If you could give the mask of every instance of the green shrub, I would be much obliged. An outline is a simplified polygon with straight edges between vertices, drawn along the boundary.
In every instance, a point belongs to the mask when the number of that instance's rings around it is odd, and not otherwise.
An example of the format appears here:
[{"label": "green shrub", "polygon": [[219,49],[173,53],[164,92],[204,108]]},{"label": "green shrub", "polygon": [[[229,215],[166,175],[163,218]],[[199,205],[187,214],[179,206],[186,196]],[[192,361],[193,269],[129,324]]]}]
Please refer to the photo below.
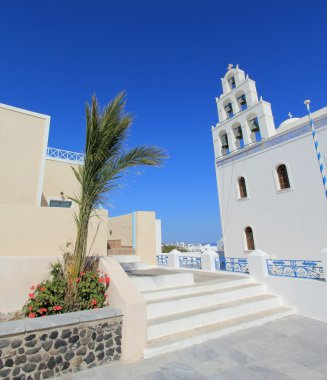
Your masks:
[{"label": "green shrub", "polygon": [[110,281],[109,277],[98,270],[92,269],[81,272],[79,277],[76,278],[77,298],[76,302],[73,306],[67,307],[67,302],[64,301],[67,294],[67,281],[73,281],[71,277],[66,278],[64,269],[60,263],[51,265],[50,277],[49,279],[31,287],[31,293],[29,293],[29,299],[23,308],[24,314],[31,318],[80,310],[84,310],[100,308],[108,305],[106,291],[109,285]]}]

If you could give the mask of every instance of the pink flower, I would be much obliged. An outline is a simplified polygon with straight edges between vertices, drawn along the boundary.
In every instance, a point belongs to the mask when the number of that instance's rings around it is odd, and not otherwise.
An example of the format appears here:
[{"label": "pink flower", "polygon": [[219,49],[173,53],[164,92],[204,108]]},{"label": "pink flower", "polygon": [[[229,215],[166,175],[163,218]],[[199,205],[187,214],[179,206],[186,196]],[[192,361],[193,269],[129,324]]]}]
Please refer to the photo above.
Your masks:
[{"label": "pink flower", "polygon": [[53,306],[53,310],[55,311],[59,311],[62,310],[62,306],[58,305],[54,305],[56,306]]},{"label": "pink flower", "polygon": [[30,311],[32,311],[33,307],[31,306],[29,306],[28,309]]},{"label": "pink flower", "polygon": [[30,293],[28,294],[29,298],[33,299],[34,297],[34,293]]},{"label": "pink flower", "polygon": [[34,284],[30,289],[30,290],[34,290],[35,288]]},{"label": "pink flower", "polygon": [[98,302],[94,299],[92,299],[91,302],[92,305],[96,305],[97,303]]},{"label": "pink flower", "polygon": [[110,283],[110,279],[111,278],[107,277],[105,279],[106,284],[109,284]]},{"label": "pink flower", "polygon": [[31,313],[27,316],[30,318],[35,318],[36,317],[36,313]]},{"label": "pink flower", "polygon": [[85,272],[80,272],[80,276],[86,275],[85,274]]},{"label": "pink flower", "polygon": [[40,287],[42,288],[39,290],[44,291],[47,289],[45,287]]}]

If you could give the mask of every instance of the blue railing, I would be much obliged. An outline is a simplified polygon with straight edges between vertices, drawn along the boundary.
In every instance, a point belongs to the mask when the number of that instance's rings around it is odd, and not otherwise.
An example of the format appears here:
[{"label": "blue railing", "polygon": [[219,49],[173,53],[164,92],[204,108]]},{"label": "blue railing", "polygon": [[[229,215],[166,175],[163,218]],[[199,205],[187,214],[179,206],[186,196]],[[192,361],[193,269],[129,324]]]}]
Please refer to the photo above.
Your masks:
[{"label": "blue railing", "polygon": [[180,267],[196,269],[202,269],[202,266],[201,257],[187,256],[180,256],[179,259],[179,265]]},{"label": "blue railing", "polygon": [[249,274],[248,260],[245,258],[232,258],[220,257],[216,257],[215,260],[215,266],[216,270],[220,270],[233,272],[237,272]]},{"label": "blue railing", "polygon": [[321,261],[292,260],[277,260],[267,259],[267,266],[269,275],[273,276],[290,277],[295,278],[310,279],[322,281],[325,281],[325,277]]},{"label": "blue railing", "polygon": [[162,266],[168,266],[168,255],[157,255],[156,257],[157,261],[157,265]]}]

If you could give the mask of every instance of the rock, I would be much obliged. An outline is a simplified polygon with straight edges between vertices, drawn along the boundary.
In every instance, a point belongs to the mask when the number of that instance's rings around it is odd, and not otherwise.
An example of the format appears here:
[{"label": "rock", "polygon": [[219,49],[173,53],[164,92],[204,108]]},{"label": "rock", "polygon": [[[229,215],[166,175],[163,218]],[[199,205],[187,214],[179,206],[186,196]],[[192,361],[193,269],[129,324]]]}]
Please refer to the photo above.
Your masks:
[{"label": "rock", "polygon": [[16,350],[9,349],[5,349],[4,351],[3,349],[2,358],[3,359],[9,358],[16,355]]},{"label": "rock", "polygon": [[2,359],[0,357],[0,369],[2,369],[4,367]]},{"label": "rock", "polygon": [[113,339],[109,339],[106,343],[106,345],[105,343],[106,347],[112,347],[113,345]]},{"label": "rock", "polygon": [[40,351],[41,347],[37,347],[30,349],[26,350],[25,354],[28,355],[32,355],[38,353]]},{"label": "rock", "polygon": [[84,337],[86,334],[86,329],[82,329],[79,334],[81,336],[79,337]]},{"label": "rock", "polygon": [[16,348],[20,347],[22,343],[22,340],[20,339],[16,339],[11,342],[11,347],[15,349]]},{"label": "rock", "polygon": [[79,336],[78,335],[75,335],[71,336],[68,340],[69,343],[74,343],[72,344],[76,343],[79,339]]},{"label": "rock", "polygon": [[48,334],[42,334],[39,338],[40,340],[45,341],[46,341],[47,337],[48,339]]},{"label": "rock", "polygon": [[94,332],[92,332],[91,336],[93,341],[94,340],[96,339],[96,335],[98,335]]},{"label": "rock", "polygon": [[54,371],[51,369],[47,369],[49,370],[44,371],[42,375],[43,377],[43,379],[49,378],[54,376]]},{"label": "rock", "polygon": [[42,361],[42,356],[39,354],[35,355],[33,355],[28,358],[29,362],[36,363],[38,363]]},{"label": "rock", "polygon": [[69,368],[70,367],[70,363],[67,361],[68,362],[64,362],[62,368],[63,371]]},{"label": "rock", "polygon": [[24,372],[29,373],[35,370],[36,366],[37,365],[33,363],[29,363],[29,362],[25,364],[24,365],[22,368]]},{"label": "rock", "polygon": [[38,340],[30,340],[29,342],[28,340],[25,344],[25,347],[34,347],[36,345],[37,341]]},{"label": "rock", "polygon": [[121,337],[122,329],[122,327],[120,326],[116,328],[118,329],[115,330],[115,333]]},{"label": "rock", "polygon": [[71,362],[71,365],[75,367],[79,367],[81,364],[83,360],[82,357],[78,356],[74,358],[73,358]]},{"label": "rock", "polygon": [[25,352],[25,351],[24,347],[20,347],[19,349],[18,347],[18,353],[20,354],[24,354]]},{"label": "rock", "polygon": [[105,355],[103,351],[97,355],[97,359],[100,361],[103,360],[103,359]]},{"label": "rock", "polygon": [[86,364],[90,364],[91,363],[95,360],[95,356],[93,352],[90,352],[86,357],[84,360]]},{"label": "rock", "polygon": [[104,344],[103,343],[99,343],[99,345],[98,343],[95,349],[95,351],[100,351],[104,350]]},{"label": "rock", "polygon": [[87,349],[86,347],[82,347],[80,348],[76,351],[76,355],[82,356],[86,354],[87,353]]},{"label": "rock", "polygon": [[16,356],[15,360],[15,364],[16,366],[21,364],[26,363],[27,360],[26,355],[19,355],[21,356]]},{"label": "rock", "polygon": [[66,353],[64,357],[66,361],[70,361],[74,356],[75,355],[73,351],[70,351]]},{"label": "rock", "polygon": [[96,329],[97,334],[102,334],[103,332],[103,328],[100,326],[99,325]]},{"label": "rock", "polygon": [[49,334],[49,338],[52,339],[56,339],[58,336],[58,331],[55,330],[53,331]]},{"label": "rock", "polygon": [[53,369],[56,365],[56,361],[54,357],[50,357],[49,362],[48,360],[47,366],[49,369]]},{"label": "rock", "polygon": [[42,347],[45,351],[49,351],[53,344],[53,341],[49,340],[50,341],[45,341],[47,342],[42,343]]},{"label": "rock", "polygon": [[63,354],[67,351],[67,347],[60,347],[59,349],[59,353]]},{"label": "rock", "polygon": [[110,349],[106,351],[106,356],[112,356],[114,354],[115,350],[114,348],[110,348]]},{"label": "rock", "polygon": [[117,346],[120,346],[121,344],[121,338],[117,337],[115,337],[115,342]]},{"label": "rock", "polygon": [[107,340],[112,338],[112,333],[108,333],[110,334],[105,334],[104,336],[104,340]]},{"label": "rock", "polygon": [[10,340],[8,339],[1,339],[0,342],[0,348],[4,348],[8,346],[9,346],[10,342]]},{"label": "rock", "polygon": [[66,339],[70,337],[72,335],[72,331],[68,329],[66,329],[62,331],[61,336],[62,339]]},{"label": "rock", "polygon": [[18,376],[20,372],[20,367],[16,367],[13,369],[12,376]]},{"label": "rock", "polygon": [[56,360],[56,364],[58,365],[62,364],[63,360],[61,355],[57,357]]},{"label": "rock", "polygon": [[76,335],[74,334],[78,334],[78,329],[76,326],[73,330],[73,334]]},{"label": "rock", "polygon": [[87,337],[83,338],[80,340],[80,341],[82,345],[87,345],[91,340],[91,338]]},{"label": "rock", "polygon": [[38,370],[43,370],[47,368],[47,364],[45,362],[41,362],[38,367]]},{"label": "rock", "polygon": [[25,337],[25,341],[29,341],[33,340],[36,336],[36,334],[30,334]]},{"label": "rock", "polygon": [[10,358],[6,360],[4,364],[4,367],[12,367],[14,364],[14,362],[12,358]]},{"label": "rock", "polygon": [[57,349],[60,347],[62,347],[67,346],[67,342],[65,340],[61,339],[56,339],[54,344],[54,348]]},{"label": "rock", "polygon": [[93,350],[95,346],[95,342],[91,342],[88,344],[88,348],[92,350]]},{"label": "rock", "polygon": [[96,341],[96,342],[100,342],[103,341],[104,337],[104,335],[103,334],[99,334],[98,336],[97,334]]},{"label": "rock", "polygon": [[9,369],[6,369],[0,370],[0,377],[4,377],[8,376],[11,371],[10,367]]}]

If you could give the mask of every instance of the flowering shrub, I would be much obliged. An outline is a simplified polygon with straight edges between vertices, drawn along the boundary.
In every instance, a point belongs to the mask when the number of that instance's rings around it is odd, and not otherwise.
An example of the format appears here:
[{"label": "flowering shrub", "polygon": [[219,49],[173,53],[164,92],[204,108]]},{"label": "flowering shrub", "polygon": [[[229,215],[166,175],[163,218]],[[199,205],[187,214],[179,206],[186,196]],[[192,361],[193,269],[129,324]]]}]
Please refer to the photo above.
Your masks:
[{"label": "flowering shrub", "polygon": [[[108,276],[97,270],[88,270],[80,273],[80,277],[76,278],[77,299],[75,305],[71,308],[66,307],[65,298],[67,290],[67,279],[61,264],[59,263],[51,265],[50,279],[30,288],[29,299],[23,309],[25,315],[31,318],[79,310],[84,310],[100,308],[108,305],[106,290],[110,284],[110,280]],[[73,281],[70,277],[68,281]]]}]

